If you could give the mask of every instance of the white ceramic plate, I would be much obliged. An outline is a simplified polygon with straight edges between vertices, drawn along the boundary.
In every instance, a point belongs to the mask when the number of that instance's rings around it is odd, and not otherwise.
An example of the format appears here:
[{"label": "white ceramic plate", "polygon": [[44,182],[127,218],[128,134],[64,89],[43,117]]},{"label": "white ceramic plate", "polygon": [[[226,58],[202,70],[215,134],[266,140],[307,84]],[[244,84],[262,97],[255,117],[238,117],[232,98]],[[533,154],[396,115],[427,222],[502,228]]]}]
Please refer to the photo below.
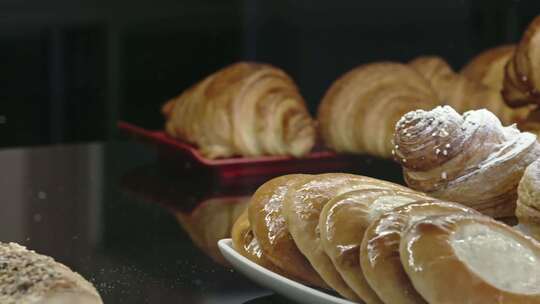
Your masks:
[{"label": "white ceramic plate", "polygon": [[343,299],[304,285],[279,275],[260,266],[241,255],[234,250],[231,239],[223,239],[218,242],[219,249],[225,258],[235,269],[262,286],[270,289],[288,298],[300,303],[313,304],[353,304],[353,302]]}]

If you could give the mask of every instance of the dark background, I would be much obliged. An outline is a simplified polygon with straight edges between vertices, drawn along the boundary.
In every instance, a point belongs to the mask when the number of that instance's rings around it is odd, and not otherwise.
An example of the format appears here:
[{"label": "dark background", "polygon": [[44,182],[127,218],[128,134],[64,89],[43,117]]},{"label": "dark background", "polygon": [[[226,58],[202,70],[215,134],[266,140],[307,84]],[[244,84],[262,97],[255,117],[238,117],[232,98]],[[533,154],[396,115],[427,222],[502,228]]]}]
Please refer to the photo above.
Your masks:
[{"label": "dark background", "polygon": [[481,50],[504,43],[517,41],[529,21],[540,12],[540,1],[434,1],[430,0],[324,1],[293,1],[155,0],[151,1],[103,0],[2,0],[0,6],[0,147],[105,140],[117,137],[116,121],[122,119],[150,128],[160,128],[163,123],[159,110],[161,104],[201,78],[219,68],[238,60],[256,60],[270,63],[285,69],[297,82],[313,112],[324,92],[334,79],[359,64],[379,60],[405,61],[422,54],[437,54],[443,56],[457,69]]}]

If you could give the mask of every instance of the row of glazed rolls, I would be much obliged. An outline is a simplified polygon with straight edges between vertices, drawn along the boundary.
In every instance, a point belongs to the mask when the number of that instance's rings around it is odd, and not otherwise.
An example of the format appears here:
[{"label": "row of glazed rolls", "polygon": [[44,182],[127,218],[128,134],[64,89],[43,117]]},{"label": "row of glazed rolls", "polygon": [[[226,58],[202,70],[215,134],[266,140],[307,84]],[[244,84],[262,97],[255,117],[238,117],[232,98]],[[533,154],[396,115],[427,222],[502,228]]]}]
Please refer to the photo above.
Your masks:
[{"label": "row of glazed rolls", "polygon": [[320,104],[316,119],[311,116],[297,86],[290,76],[280,69],[267,64],[240,62],[224,68],[205,78],[165,104],[162,109],[167,121],[165,129],[169,135],[196,145],[206,157],[215,158],[236,156],[289,155],[300,157],[310,152],[317,141],[318,133],[324,145],[338,152],[353,153],[365,153],[390,158],[392,149],[391,140],[395,123],[404,114],[412,110],[420,109],[429,110],[439,105],[450,105],[460,113],[470,110],[485,108],[494,113],[505,124],[518,123],[521,129],[540,130],[540,112],[535,109],[540,101],[540,66],[540,16],[527,28],[519,44],[503,46],[485,51],[472,60],[460,73],[456,73],[444,59],[434,56],[425,56],[417,58],[408,63],[380,62],[362,65],[353,69],[335,81],[327,91]]},{"label": "row of glazed rolls", "polygon": [[291,279],[316,287],[334,290],[347,299],[369,303],[540,303],[540,244],[520,231],[495,220],[465,205],[433,198],[423,193],[392,183],[362,176],[338,173],[317,175],[286,175],[271,180],[261,186],[253,195],[246,210],[235,223],[232,231],[233,245],[238,252],[255,263]]}]

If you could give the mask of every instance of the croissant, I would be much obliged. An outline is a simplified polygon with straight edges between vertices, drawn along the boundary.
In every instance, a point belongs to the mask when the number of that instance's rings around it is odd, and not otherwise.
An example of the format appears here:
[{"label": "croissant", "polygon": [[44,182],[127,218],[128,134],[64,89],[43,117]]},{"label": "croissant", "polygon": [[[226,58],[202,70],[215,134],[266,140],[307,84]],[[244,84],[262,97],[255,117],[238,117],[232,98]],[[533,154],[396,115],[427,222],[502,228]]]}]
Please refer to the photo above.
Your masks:
[{"label": "croissant", "polygon": [[528,104],[540,104],[540,19],[540,15],[533,20],[524,33],[512,57],[506,64],[505,69],[502,94],[508,105],[515,107],[522,106]]},{"label": "croissant", "polygon": [[322,138],[328,147],[340,152],[359,153],[367,153],[382,157],[391,157],[393,128],[398,119],[406,112],[417,109],[431,109],[439,104],[437,96],[427,81],[417,72],[412,68],[399,63],[381,62],[360,66],[347,73],[334,82],[324,96],[318,110],[318,118]]},{"label": "croissant", "polygon": [[430,111],[419,110],[405,114],[397,124],[394,137],[395,149],[395,158],[403,166],[405,182],[412,188],[426,193],[432,197],[462,203],[493,217],[504,217],[513,215],[517,198],[517,187],[526,167],[540,156],[540,145],[533,134],[519,131],[515,126],[503,127],[497,117],[487,110],[469,111],[462,116],[449,106],[442,106]]},{"label": "croissant", "polygon": [[526,232],[540,241],[540,160],[536,160],[527,167],[518,187],[518,198],[516,211],[516,215],[519,221],[520,226],[522,226]]},{"label": "croissant", "polygon": [[475,57],[466,65],[459,72],[470,80],[479,82],[497,91],[501,91],[503,87],[504,72],[506,64],[512,57],[516,48],[516,45],[504,45],[489,49],[481,53]]},{"label": "croissant", "polygon": [[15,243],[0,243],[0,303],[12,304],[19,303],[64,304],[72,303],[91,304],[103,304],[102,299],[92,284],[85,279],[80,274],[74,272],[66,266],[55,261],[51,258],[37,253]]},{"label": "croissant", "polygon": [[286,73],[277,68],[264,64],[240,62],[226,67],[209,76],[169,101],[163,106],[162,111],[166,119],[166,132],[171,136],[197,145],[203,154],[208,158],[229,157],[235,155],[248,156],[271,155],[290,155],[299,157],[309,152],[315,143],[315,132],[314,123],[294,82]]},{"label": "croissant", "polygon": [[[431,84],[437,93],[440,100],[443,104],[450,105],[457,111],[461,113],[471,110],[486,108],[499,117],[504,124],[508,124],[523,120],[528,115],[529,109],[512,109],[506,105],[500,93],[500,89],[494,89],[481,83],[454,72],[444,59],[434,56],[424,56],[412,60],[409,64],[423,75]],[[487,81],[494,81],[488,77]],[[489,75],[490,78],[495,76]]]}]

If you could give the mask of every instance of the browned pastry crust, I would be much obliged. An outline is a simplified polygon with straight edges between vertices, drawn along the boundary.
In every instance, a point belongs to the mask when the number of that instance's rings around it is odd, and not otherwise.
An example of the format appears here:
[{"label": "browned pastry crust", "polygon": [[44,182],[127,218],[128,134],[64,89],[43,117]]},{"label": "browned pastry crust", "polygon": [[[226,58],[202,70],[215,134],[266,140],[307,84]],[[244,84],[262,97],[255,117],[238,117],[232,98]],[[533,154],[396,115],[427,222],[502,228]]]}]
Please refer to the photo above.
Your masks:
[{"label": "browned pastry crust", "polygon": [[313,268],[309,262],[305,257],[298,249],[288,230],[284,216],[282,212],[284,198],[293,184],[309,179],[310,175],[295,174],[277,177],[261,185],[253,195],[250,201],[248,213],[252,231],[257,239],[260,248],[268,260],[282,269],[287,269],[287,272],[310,285],[326,288],[328,287]]},{"label": "browned pastry crust", "polygon": [[396,159],[404,168],[404,176],[407,183],[411,188],[424,192],[433,197],[461,203],[494,217],[505,217],[513,215],[517,196],[517,186],[526,167],[540,156],[540,145],[533,134],[519,131],[514,127],[503,127],[497,117],[487,110],[469,111],[462,116],[447,105],[430,111],[419,110],[406,114],[397,124],[394,138]]},{"label": "browned pastry crust", "polygon": [[334,266],[332,262],[325,252],[320,239],[319,226],[320,213],[325,205],[333,198],[339,195],[350,191],[364,189],[390,189],[401,190],[406,188],[392,183],[357,175],[338,173],[330,173],[315,176],[303,182],[295,183],[287,194],[283,203],[283,212],[285,216],[288,228],[297,246],[326,283],[344,297],[353,300],[359,300],[355,292],[348,286]]},{"label": "browned pastry crust", "polygon": [[512,57],[516,48],[516,45],[504,45],[496,47],[484,51],[475,57],[465,66],[461,69],[460,74],[474,81],[479,82],[497,91],[501,90],[503,86],[504,72],[505,66]]},{"label": "browned pastry crust", "polygon": [[521,40],[518,45],[511,60],[506,64],[504,77],[502,94],[508,105],[515,107],[522,106],[528,104],[540,104],[540,15],[533,20],[524,33]]},{"label": "browned pastry crust", "polygon": [[324,206],[319,219],[319,225],[320,237],[324,250],[344,280],[363,301],[368,304],[377,303],[383,303],[369,285],[364,277],[359,261],[360,251],[360,246],[364,237],[364,233],[371,222],[379,216],[397,206],[420,200],[427,199],[425,195],[413,192],[409,189],[398,190],[382,189],[363,189],[348,192],[333,198]]},{"label": "browned pastry crust", "polygon": [[540,266],[540,244],[506,225],[484,216],[465,214],[454,214],[443,216],[431,217],[418,221],[406,230],[400,242],[400,256],[402,264],[415,289],[429,303],[469,303],[486,304],[497,303],[506,304],[529,303],[540,303],[540,292],[538,286],[540,278],[538,274]]},{"label": "browned pastry crust", "polygon": [[416,292],[402,266],[399,251],[399,246],[402,234],[411,224],[428,216],[458,213],[476,213],[474,210],[458,204],[434,200],[424,200],[397,207],[386,213],[372,222],[370,226],[366,229],[359,254],[361,266],[366,279],[384,303],[407,304],[426,303],[424,299]]},{"label": "browned pastry crust", "polygon": [[226,67],[209,76],[166,103],[161,110],[167,119],[166,131],[169,135],[197,145],[203,154],[208,158],[227,157],[235,155],[248,156],[271,155],[291,155],[299,157],[309,152],[313,147],[315,140],[315,132],[314,123],[307,110],[305,103],[292,79],[282,70],[266,64],[240,62]]},{"label": "browned pastry crust", "polygon": [[232,239],[234,249],[243,256],[255,263],[271,271],[294,280],[298,280],[291,275],[290,275],[275,265],[268,259],[260,248],[259,244],[252,231],[250,226],[247,208],[234,223],[231,233]]},{"label": "browned pastry crust", "polygon": [[430,85],[420,74],[410,67],[399,63],[384,62],[361,65],[347,73],[335,81],[327,91],[318,109],[318,119],[323,140],[328,147],[336,151],[354,153],[366,153],[382,157],[391,157],[391,140],[395,123],[406,112],[417,109],[430,109],[440,104],[436,94],[432,89]]},{"label": "browned pastry crust", "polygon": [[495,89],[457,73],[448,65],[444,59],[436,56],[424,56],[416,58],[409,64],[422,74],[431,84],[438,95],[440,101],[444,104],[452,106],[455,110],[461,113],[471,110],[486,108],[496,115],[505,124],[509,124],[521,121],[526,117],[529,112],[529,108],[513,109],[507,106],[500,93],[500,88]]}]

